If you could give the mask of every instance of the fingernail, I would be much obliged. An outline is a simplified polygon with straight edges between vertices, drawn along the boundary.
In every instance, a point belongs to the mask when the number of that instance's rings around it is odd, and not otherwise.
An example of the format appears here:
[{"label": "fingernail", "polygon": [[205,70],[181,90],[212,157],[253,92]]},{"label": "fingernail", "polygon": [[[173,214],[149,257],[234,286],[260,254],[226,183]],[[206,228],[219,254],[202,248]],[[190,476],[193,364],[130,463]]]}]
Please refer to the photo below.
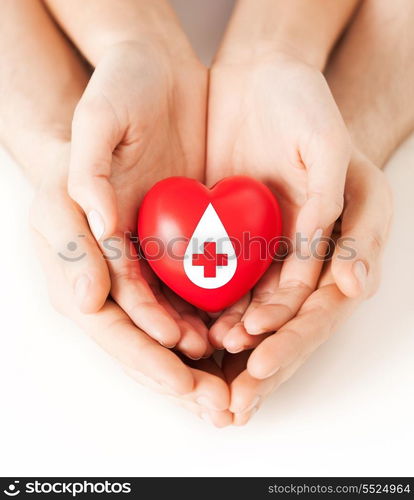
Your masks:
[{"label": "fingernail", "polygon": [[186,356],[192,360],[197,361],[201,359],[201,356],[193,356],[187,353],[186,352]]},{"label": "fingernail", "polygon": [[243,323],[245,329],[248,334],[253,335],[257,335],[263,333],[264,333],[263,329],[258,326],[254,321],[249,320],[249,318],[246,318]]},{"label": "fingernail", "polygon": [[243,346],[241,347],[231,347],[231,346],[226,348],[228,352],[232,354],[236,354],[242,352],[244,348]]},{"label": "fingernail", "polygon": [[246,332],[250,335],[258,335],[264,333],[264,331],[263,329],[258,327],[258,325],[254,325],[245,324],[245,328]]},{"label": "fingernail", "polygon": [[239,341],[238,343],[237,339],[230,339],[226,342],[225,343],[225,347],[228,352],[232,354],[236,354],[242,351],[244,347],[242,344],[240,347]]},{"label": "fingernail", "polygon": [[365,265],[362,261],[359,260],[354,263],[353,267],[353,271],[356,278],[362,290],[366,289],[367,277],[367,269]]},{"label": "fingernail", "polygon": [[168,349],[174,349],[172,348],[176,347],[177,343],[173,343],[173,344],[166,343],[160,340],[159,339],[159,343],[164,347]]},{"label": "fingernail", "polygon": [[104,221],[102,217],[98,211],[94,210],[90,211],[87,218],[88,218],[88,222],[91,230],[96,240],[100,240],[104,233],[105,229]]},{"label": "fingernail", "polygon": [[279,371],[280,367],[277,367],[277,368],[270,371],[263,377],[262,378],[266,379],[273,376],[274,375]]},{"label": "fingernail", "polygon": [[261,397],[259,396],[257,396],[253,401],[251,404],[240,410],[235,412],[236,413],[245,413],[251,410],[256,406],[258,406],[259,401],[260,403]]},{"label": "fingernail", "polygon": [[200,396],[196,398],[196,403],[203,407],[208,408],[213,410],[217,410],[217,409],[213,404],[209,398],[205,396]]},{"label": "fingernail", "polygon": [[90,279],[87,275],[83,274],[76,281],[74,289],[75,296],[78,303],[82,303],[87,295],[90,284]]}]

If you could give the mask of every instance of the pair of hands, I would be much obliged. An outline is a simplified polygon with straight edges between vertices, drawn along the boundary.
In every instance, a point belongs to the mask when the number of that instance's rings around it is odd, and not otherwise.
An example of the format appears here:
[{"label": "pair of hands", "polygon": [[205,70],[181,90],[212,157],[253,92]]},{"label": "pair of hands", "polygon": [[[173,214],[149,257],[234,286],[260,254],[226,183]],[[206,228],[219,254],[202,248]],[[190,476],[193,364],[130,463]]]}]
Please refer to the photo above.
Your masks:
[{"label": "pair of hands", "polygon": [[[354,154],[347,176],[346,203],[339,234],[355,239],[356,258],[343,260],[339,245],[320,278],[322,262],[316,259],[297,260],[294,250],[282,265],[274,263],[253,292],[223,313],[208,330],[202,315],[162,286],[142,261],[136,260],[136,250],[127,233],[135,233],[137,209],[144,193],[159,179],[173,175],[183,175],[204,180],[204,163],[207,156],[206,178],[209,185],[227,175],[246,174],[264,181],[276,192],[281,205],[287,237],[298,231],[310,238],[328,233],[342,210],[343,191],[350,150],[346,130],[322,74],[303,63],[285,56],[248,64],[216,64],[211,73],[208,110],[207,144],[205,148],[208,71],[190,56],[179,60],[157,45],[128,43],[115,46],[101,59],[75,112],[71,149],[62,145],[61,164],[39,190],[31,217],[56,306],[75,320],[126,367],[134,377],[177,398],[185,406],[219,426],[246,423],[262,399],[293,373],[309,354],[329,335],[363,295],[371,291],[377,278],[377,267],[390,216],[388,189],[381,172],[364,158]],[[227,348],[221,368],[211,358],[185,363],[179,355],[161,346],[159,342],[194,359],[211,355],[213,348]],[[104,241],[107,237],[121,252],[121,258],[106,261]],[[77,251],[85,257],[75,262],[62,259],[70,242],[76,241]],[[85,213],[95,237],[90,234]]]}]

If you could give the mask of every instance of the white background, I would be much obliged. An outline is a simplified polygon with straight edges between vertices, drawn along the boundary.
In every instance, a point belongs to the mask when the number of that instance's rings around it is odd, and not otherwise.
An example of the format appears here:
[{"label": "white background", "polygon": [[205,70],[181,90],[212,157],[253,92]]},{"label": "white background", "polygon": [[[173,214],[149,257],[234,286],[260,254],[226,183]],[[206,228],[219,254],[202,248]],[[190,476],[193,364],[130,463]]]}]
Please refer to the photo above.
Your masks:
[{"label": "white background", "polygon": [[[398,151],[388,166],[387,173],[395,193],[395,220],[385,257],[383,282],[379,293],[361,307],[330,341],[319,350],[297,374],[266,402],[247,427],[216,430],[166,399],[138,386],[124,374],[120,368],[73,325],[53,311],[49,304],[42,274],[35,259],[28,230],[27,213],[32,194],[18,168],[3,152],[0,156],[0,214],[1,232],[0,261],[2,265],[0,293],[1,318],[0,323],[0,475],[150,475],[272,475],[413,475],[414,415],[414,304],[412,281],[414,277],[414,238],[413,231],[414,137]],[[231,1],[208,1],[211,10],[197,17],[184,11],[187,21],[194,21],[192,35],[199,35],[199,49],[205,60],[209,57],[208,31],[216,30],[210,44],[216,43]],[[189,5],[183,0],[175,4]]]}]

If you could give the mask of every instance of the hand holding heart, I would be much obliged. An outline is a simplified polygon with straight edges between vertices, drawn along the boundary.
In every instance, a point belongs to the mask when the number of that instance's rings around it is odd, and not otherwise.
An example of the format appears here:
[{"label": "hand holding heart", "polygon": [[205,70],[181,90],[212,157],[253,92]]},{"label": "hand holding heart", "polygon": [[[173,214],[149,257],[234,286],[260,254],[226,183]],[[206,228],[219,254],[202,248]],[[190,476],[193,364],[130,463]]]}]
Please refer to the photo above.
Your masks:
[{"label": "hand holding heart", "polygon": [[[244,74],[242,69],[226,68],[213,71],[209,102],[207,169],[203,174],[205,144],[206,72],[190,61],[186,67],[192,77],[170,73],[172,66],[161,57],[136,52],[136,47],[128,45],[118,48],[98,65],[75,114],[69,175],[69,192],[86,213],[91,228],[103,252],[105,239],[117,237],[121,245],[128,244],[131,254],[135,255],[135,245],[124,234],[135,233],[137,211],[144,195],[158,180],[177,175],[206,181],[210,186],[228,175],[243,174],[261,180],[278,196],[286,234],[291,235],[298,229],[310,236],[319,230],[328,235],[342,206],[344,181],[349,156],[348,139],[343,123],[321,75],[292,62],[278,61],[271,68],[266,64]],[[268,359],[281,337],[276,335],[263,342],[263,335],[289,325],[297,313],[301,325],[309,316],[304,314],[318,280],[322,263],[311,258],[304,262],[297,261],[292,254],[283,264],[273,264],[253,290],[222,313],[209,332],[210,342],[217,348],[226,347],[231,353],[258,346],[246,372],[246,356],[225,357],[224,374],[214,362],[200,362],[199,366],[209,388],[203,391],[213,396],[223,380],[232,381],[230,393],[221,400],[231,397],[230,409],[239,415],[235,420],[241,423],[247,418],[258,391],[266,393],[258,379],[278,370]],[[213,350],[208,341],[203,315],[164,286],[141,260],[122,259],[108,262],[111,279],[111,295],[119,306],[110,306],[111,311],[129,325],[128,316],[138,329],[167,346],[174,345],[192,359],[210,355]],[[342,289],[350,295],[361,294],[362,288],[353,276],[353,269],[342,269],[335,277]],[[228,424],[228,411],[218,405],[209,416],[217,425]],[[184,404],[200,414],[199,392],[189,391],[193,396],[184,398]],[[264,98],[273,95],[264,85],[274,88],[279,81],[280,95],[290,89],[291,100],[274,95],[270,103]],[[349,303],[331,282],[333,298]],[[146,374],[152,379],[160,366],[157,361]],[[97,292],[91,283],[88,292],[89,296]],[[289,359],[288,366],[296,367],[295,359]],[[198,86],[185,84],[198,78]],[[283,350],[276,362],[283,364]],[[155,359],[159,350],[151,346]],[[190,214],[194,207],[184,205]],[[299,90],[304,80],[307,86]]]},{"label": "hand holding heart", "polygon": [[[384,1],[380,6],[351,0],[342,2],[238,2],[210,73],[198,62],[167,1],[127,0],[116,10],[113,2],[49,0],[22,5],[18,2],[5,2],[3,40],[1,112],[4,124],[0,136],[37,187],[30,220],[55,307],[73,319],[136,379],[176,399],[180,404],[218,426],[245,424],[265,396],[291,375],[310,353],[334,331],[362,297],[372,293],[378,280],[380,259],[391,216],[390,192],[381,172],[363,155],[354,150],[348,171],[350,148],[346,129],[321,72],[324,68],[357,147],[381,165],[411,129],[412,112],[403,99],[413,87],[408,61],[414,38],[398,36],[410,19]],[[341,211],[333,233],[354,239],[355,258],[341,259],[342,247],[338,244],[331,260],[295,259],[296,242],[282,265],[253,255],[253,263],[239,259],[230,238],[245,228],[268,243],[280,230],[280,207],[286,237],[299,231],[305,237],[304,250],[322,234],[328,235]],[[162,239],[184,235],[186,241],[178,248],[179,263],[163,258],[149,265],[137,256],[136,218],[141,205],[140,237],[156,234]],[[214,311],[226,307],[211,327],[209,317],[193,305]],[[212,355],[214,348],[227,348],[219,367]],[[213,237],[203,235],[205,227],[215,227]],[[383,125],[383,116],[394,116],[392,124]],[[78,100],[72,130],[69,134],[73,111]],[[384,23],[392,14],[396,23]]]},{"label": "hand holding heart", "polygon": [[[97,67],[77,108],[73,123],[72,149],[69,176],[69,193],[84,210],[96,238],[105,252],[103,241],[107,238],[119,238],[111,245],[128,246],[131,254],[135,252],[134,244],[125,237],[126,233],[135,234],[137,212],[144,193],[161,178],[180,175],[202,180],[204,156],[204,125],[206,105],[206,72],[192,60],[185,60],[177,72],[168,56],[148,48],[148,53],[132,45],[118,47],[106,55]],[[245,74],[236,68],[214,70],[211,83],[207,167],[207,181],[211,184],[230,174],[250,175],[268,184],[280,201],[286,234],[292,235],[296,227],[309,236],[319,229],[327,232],[340,212],[343,196],[343,186],[348,158],[348,142],[343,123],[322,77],[290,61],[278,61],[275,67],[264,64]],[[168,347],[175,345],[193,358],[209,354],[205,330],[197,313],[167,292],[143,262],[123,257],[108,262],[112,282],[111,295],[139,327]],[[282,280],[275,286],[280,265],[269,271],[270,279],[259,285],[252,305],[263,305],[251,322],[250,333],[262,333],[280,326],[292,317],[315,286],[320,270],[320,262],[305,265],[289,258],[283,268]],[[218,348],[222,343],[218,336],[213,329],[212,340]],[[290,100],[277,98],[290,87]],[[306,92],[297,86],[306,75]],[[272,95],[264,85],[274,88],[270,103],[263,97]],[[326,103],[316,109],[313,102],[317,99]],[[274,83],[279,81],[280,93]],[[88,294],[95,293],[91,286]]]},{"label": "hand holding heart", "polygon": [[[134,379],[150,388],[168,395],[190,411],[220,427],[231,424],[244,425],[268,395],[290,377],[316,347],[332,335],[339,323],[347,317],[362,298],[352,299],[342,294],[334,283],[332,271],[343,272],[343,266],[351,266],[352,262],[340,260],[338,247],[334,260],[327,267],[317,289],[303,304],[295,318],[288,322],[278,333],[264,340],[259,336],[254,337],[263,341],[253,352],[245,351],[239,354],[226,353],[221,369],[212,359],[185,363],[172,351],[164,348],[137,327],[120,307],[109,299],[98,312],[83,314],[74,300],[68,274],[80,268],[66,262],[63,267],[61,259],[56,258],[55,241],[58,227],[63,240],[71,236],[75,230],[88,235],[86,223],[80,216],[74,203],[56,183],[56,164],[54,164],[47,185],[38,192],[32,211],[32,219],[37,247],[48,281],[52,301],[57,309],[74,320],[99,345],[117,360]],[[348,198],[354,202],[345,206],[340,232],[347,237],[353,237],[363,245],[357,249],[359,254],[369,265],[370,272],[367,291],[372,294],[377,282],[383,245],[379,246],[377,242],[385,242],[391,214],[389,189],[384,176],[376,167],[360,156],[356,156],[351,163],[346,186]],[[90,237],[81,240],[79,250],[88,256],[77,264],[93,269],[99,260]],[[238,317],[227,312],[221,319],[233,323]],[[66,161],[63,153],[64,164],[57,170],[66,173]]]}]

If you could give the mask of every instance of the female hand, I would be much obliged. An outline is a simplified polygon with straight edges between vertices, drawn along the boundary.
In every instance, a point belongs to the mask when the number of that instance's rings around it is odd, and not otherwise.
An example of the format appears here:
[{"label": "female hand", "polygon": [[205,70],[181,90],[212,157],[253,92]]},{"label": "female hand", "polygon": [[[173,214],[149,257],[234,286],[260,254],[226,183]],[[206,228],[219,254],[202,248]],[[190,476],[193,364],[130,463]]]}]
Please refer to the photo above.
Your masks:
[{"label": "female hand", "polygon": [[[247,174],[265,182],[278,198],[283,216],[284,234],[292,243],[291,252],[282,265],[275,263],[253,291],[250,304],[242,316],[240,306],[232,309],[248,333],[257,334],[270,331],[281,326],[294,316],[304,301],[315,288],[321,269],[321,260],[310,254],[309,247],[323,235],[329,235],[333,224],[342,212],[344,183],[350,155],[348,133],[323,75],[316,69],[290,56],[273,54],[254,61],[232,63],[219,61],[212,69],[210,89],[207,164],[207,180],[210,185],[226,175]],[[221,347],[228,328],[222,328],[224,320],[211,329],[211,340],[215,346]],[[361,292],[359,283],[349,292],[353,294]],[[296,240],[298,233],[302,239],[300,245]],[[227,345],[231,352],[235,352],[233,346]],[[301,259],[296,255],[301,251]]]},{"label": "female hand", "polygon": [[[124,311],[109,298],[99,311],[87,314],[80,311],[72,291],[71,281],[68,276],[75,277],[84,270],[96,270],[96,276],[106,277],[99,285],[103,287],[108,285],[109,277],[105,274],[106,264],[99,249],[78,206],[67,194],[65,176],[60,174],[65,167],[54,162],[52,171],[45,173],[45,180],[37,191],[31,214],[31,221],[37,250],[47,278],[51,300],[56,309],[73,320],[105,350],[118,361],[132,377],[150,388],[172,397],[181,405],[220,428],[232,423],[232,414],[228,411],[229,399],[229,390],[221,371],[213,360],[201,360],[189,367],[171,350],[163,347],[135,325]],[[65,153],[60,156],[64,161]]]},{"label": "female hand", "polygon": [[[338,238],[332,259],[327,261],[318,287],[303,304],[295,318],[289,321],[276,332],[264,339],[263,336],[248,336],[243,330],[233,330],[233,340],[235,344],[249,348],[257,346],[253,351],[246,351],[236,355],[226,354],[223,365],[224,372],[231,385],[231,399],[230,410],[235,413],[234,420],[235,425],[246,423],[261,401],[292,375],[319,345],[328,340],[342,322],[347,318],[362,299],[372,295],[379,285],[381,258],[388,232],[392,214],[392,206],[390,189],[383,173],[364,157],[355,155],[351,162],[346,184],[345,206],[337,236]],[[359,260],[363,261],[368,271],[364,297],[350,298],[344,295],[335,283],[334,274],[344,287],[353,285],[348,283],[349,269]]]},{"label": "female hand", "polygon": [[[167,46],[158,41],[148,39],[144,42],[128,42],[116,44],[107,50],[101,58],[75,111],[72,129],[72,144],[68,184],[70,196],[77,202],[87,216],[91,230],[107,258],[112,283],[111,295],[137,326],[164,345],[170,347],[175,346],[192,358],[199,358],[211,352],[207,339],[207,329],[194,309],[188,306],[173,307],[164,293],[158,280],[138,258],[133,239],[136,235],[137,214],[139,205],[145,192],[160,179],[174,175],[182,175],[200,179],[203,175],[207,70],[190,54],[170,54]],[[88,294],[94,292],[87,287]]]}]

